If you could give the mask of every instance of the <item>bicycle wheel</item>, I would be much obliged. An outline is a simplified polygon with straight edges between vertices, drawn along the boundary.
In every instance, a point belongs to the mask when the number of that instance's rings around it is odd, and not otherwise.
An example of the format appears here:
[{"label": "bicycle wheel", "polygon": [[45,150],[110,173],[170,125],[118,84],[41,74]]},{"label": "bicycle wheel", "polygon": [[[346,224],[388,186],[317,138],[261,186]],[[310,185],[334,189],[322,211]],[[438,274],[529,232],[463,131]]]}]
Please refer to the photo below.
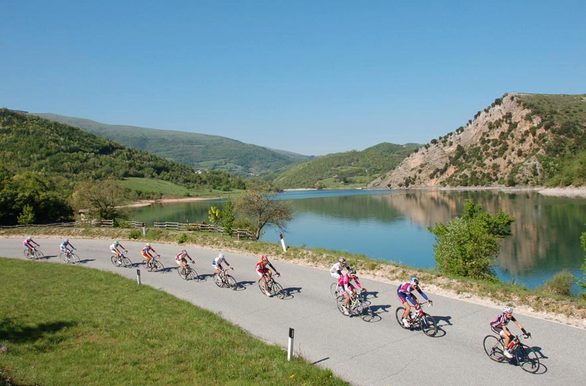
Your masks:
[{"label": "bicycle wheel", "polygon": [[70,263],[70,258],[68,258],[66,253],[61,252],[59,255],[60,260],[64,263]]},{"label": "bicycle wheel", "polygon": [[157,271],[162,271],[164,269],[164,265],[160,262],[161,261],[155,260],[152,264],[154,270]]},{"label": "bicycle wheel", "polygon": [[[265,292],[262,278],[258,280],[258,285],[259,289],[264,296]],[[267,282],[267,284],[267,290],[269,287]]]},{"label": "bicycle wheel", "polygon": [[123,256],[122,261],[122,265],[127,268],[130,268],[132,265],[132,263],[130,259],[125,256]]},{"label": "bicycle wheel", "polygon": [[533,349],[528,346],[524,344],[520,344],[518,348],[515,353],[517,362],[523,370],[530,373],[534,373],[538,371],[540,367],[540,363],[539,358],[537,354]]},{"label": "bicycle wheel", "polygon": [[438,330],[437,324],[434,318],[425,312],[419,321],[421,329],[424,333],[426,335],[431,337],[435,336]]},{"label": "bicycle wheel", "polygon": [[330,292],[333,298],[336,299],[338,296],[338,284],[334,282],[330,286]]},{"label": "bicycle wheel", "polygon": [[406,329],[410,329],[410,327],[406,327],[403,323],[402,318],[403,320],[403,314],[405,310],[405,308],[403,307],[398,307],[396,310],[395,315],[396,313],[396,319],[401,328]]},{"label": "bicycle wheel", "polygon": [[490,359],[497,362],[502,362],[505,358],[503,351],[502,339],[498,338],[493,335],[488,335],[483,339],[483,344],[485,352]]},{"label": "bicycle wheel", "polygon": [[199,275],[198,274],[195,269],[190,268],[187,276],[187,280],[192,280],[199,281],[200,279]]},{"label": "bicycle wheel", "polygon": [[80,259],[78,255],[74,253],[71,253],[69,258],[72,264],[80,263]]},{"label": "bicycle wheel", "polygon": [[337,307],[340,312],[340,313],[344,314],[344,309],[345,297],[341,295],[336,298]]},{"label": "bicycle wheel", "polygon": [[226,275],[226,279],[228,287],[229,287],[233,290],[237,290],[238,286],[238,284],[236,280],[230,275]]},{"label": "bicycle wheel", "polygon": [[214,281],[217,286],[221,288],[225,285],[224,284],[221,278],[218,274],[219,273],[215,273],[213,276]]},{"label": "bicycle wheel", "polygon": [[361,315],[363,311],[364,307],[364,306],[360,300],[361,299],[356,299],[353,304],[352,303],[350,307],[351,309],[351,313],[354,315]]},{"label": "bicycle wheel", "polygon": [[279,283],[275,282],[274,282],[271,289],[273,297],[274,296],[276,296],[281,299],[284,299],[286,294],[285,293],[282,286]]},{"label": "bicycle wheel", "polygon": [[44,258],[44,254],[39,250],[35,250],[34,253],[34,258],[36,259],[40,259]]},{"label": "bicycle wheel", "polygon": [[32,259],[33,257],[28,250],[29,249],[24,249],[23,251],[24,257],[28,259]]},{"label": "bicycle wheel", "polygon": [[114,256],[111,256],[111,261],[114,266],[119,267],[123,264],[121,262],[116,256],[112,255]]}]

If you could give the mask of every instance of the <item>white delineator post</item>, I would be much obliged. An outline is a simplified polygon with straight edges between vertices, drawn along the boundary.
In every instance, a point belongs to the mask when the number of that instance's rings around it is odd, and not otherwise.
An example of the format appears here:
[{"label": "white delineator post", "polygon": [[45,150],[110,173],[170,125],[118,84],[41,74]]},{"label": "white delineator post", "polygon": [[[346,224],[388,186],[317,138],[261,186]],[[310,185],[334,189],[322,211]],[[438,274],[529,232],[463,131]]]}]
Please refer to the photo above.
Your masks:
[{"label": "white delineator post", "polygon": [[137,269],[137,284],[140,285],[141,285],[141,276],[140,269]]},{"label": "white delineator post", "polygon": [[293,353],[294,337],[294,330],[293,328],[289,328],[288,350],[288,358],[287,356],[288,361],[290,361],[292,357]]},{"label": "white delineator post", "polygon": [[282,234],[280,234],[280,241],[284,252],[286,252],[286,247],[284,239]]}]

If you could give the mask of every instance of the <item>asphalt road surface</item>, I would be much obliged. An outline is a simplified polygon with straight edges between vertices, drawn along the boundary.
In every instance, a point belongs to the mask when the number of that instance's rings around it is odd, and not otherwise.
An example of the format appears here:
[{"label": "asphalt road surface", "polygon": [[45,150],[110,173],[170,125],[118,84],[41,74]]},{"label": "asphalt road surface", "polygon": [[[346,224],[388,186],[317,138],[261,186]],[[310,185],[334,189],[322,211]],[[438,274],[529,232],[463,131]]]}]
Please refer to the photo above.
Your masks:
[{"label": "asphalt road surface", "polygon": [[[174,257],[183,247],[177,245],[153,243],[166,269],[162,272],[146,272],[139,252],[144,243],[122,241],[134,266],[130,269],[114,267],[110,261],[109,240],[72,240],[84,267],[111,271],[135,281],[140,268],[142,283],[164,291],[215,313],[264,340],[287,348],[289,327],[294,329],[294,352],[319,366],[330,369],[338,376],[355,385],[375,386],[408,384],[415,385],[485,385],[506,384],[553,385],[586,385],[586,368],[584,364],[586,345],[586,331],[581,329],[516,313],[516,317],[533,336],[525,342],[539,353],[542,365],[536,374],[526,373],[513,362],[494,363],[485,354],[482,343],[485,335],[490,334],[489,322],[500,313],[498,309],[427,293],[434,302],[434,307],[424,309],[438,321],[439,329],[436,337],[428,337],[418,330],[411,331],[400,328],[395,319],[395,310],[399,305],[394,286],[370,280],[360,280],[369,291],[369,300],[378,317],[368,323],[357,317],[346,317],[339,312],[328,288],[333,280],[327,271],[280,261],[272,261],[282,276],[277,279],[287,293],[286,299],[269,298],[260,293],[257,283],[258,277],[254,268],[260,257],[224,252],[228,261],[236,269],[230,272],[240,284],[237,291],[217,287],[212,278],[214,271],[211,262],[219,250],[187,248],[196,263],[194,267],[207,280],[198,282],[182,280],[178,275]],[[41,263],[61,263],[58,258],[60,238],[35,238],[46,257]],[[22,238],[0,238],[1,256],[24,259]],[[512,330],[518,333],[516,325],[512,325]]]}]

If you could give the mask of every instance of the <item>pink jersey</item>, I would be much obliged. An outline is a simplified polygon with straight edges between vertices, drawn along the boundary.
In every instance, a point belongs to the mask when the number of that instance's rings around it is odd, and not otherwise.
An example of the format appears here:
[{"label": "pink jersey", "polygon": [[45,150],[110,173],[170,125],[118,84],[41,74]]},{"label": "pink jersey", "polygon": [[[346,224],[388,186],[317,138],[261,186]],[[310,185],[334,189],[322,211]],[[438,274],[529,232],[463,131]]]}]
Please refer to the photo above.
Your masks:
[{"label": "pink jersey", "polygon": [[344,289],[345,291],[349,288],[353,288],[350,281],[354,280],[354,281],[359,288],[363,288],[357,279],[353,279],[351,278],[349,273],[347,273],[343,275],[338,279],[338,285]]}]

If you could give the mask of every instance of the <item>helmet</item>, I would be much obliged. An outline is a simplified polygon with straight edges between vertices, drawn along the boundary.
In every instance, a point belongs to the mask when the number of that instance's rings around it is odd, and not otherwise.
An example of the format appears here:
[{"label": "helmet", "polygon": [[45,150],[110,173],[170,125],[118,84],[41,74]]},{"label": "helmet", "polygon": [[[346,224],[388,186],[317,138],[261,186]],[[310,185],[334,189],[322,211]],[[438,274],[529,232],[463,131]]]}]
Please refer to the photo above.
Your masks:
[{"label": "helmet", "polygon": [[356,275],[357,271],[356,270],[352,268],[352,269],[349,270],[349,274],[353,276]]},{"label": "helmet", "polygon": [[343,264],[347,263],[346,262],[346,259],[344,257],[340,257],[338,261]]},{"label": "helmet", "polygon": [[417,285],[419,284],[419,280],[414,276],[413,275],[410,279],[410,283],[413,285]]},{"label": "helmet", "polygon": [[28,241],[32,240],[32,237],[31,236],[27,236],[27,240],[30,240]]},{"label": "helmet", "polygon": [[113,243],[115,244],[119,244],[119,241],[117,240]]},{"label": "helmet", "polygon": [[224,259],[224,254],[223,253],[219,253],[218,257],[221,259]]},{"label": "helmet", "polygon": [[506,314],[512,314],[513,312],[513,308],[509,306],[505,306],[502,308],[502,312]]},{"label": "helmet", "polygon": [[261,260],[262,261],[268,261],[268,258],[264,255],[262,255]]},{"label": "helmet", "polygon": [[146,243],[145,245],[146,247],[150,247],[150,243]]},{"label": "helmet", "polygon": [[187,251],[186,250],[182,250],[181,253],[185,255],[187,254]]},{"label": "helmet", "polygon": [[67,238],[64,240],[67,244],[69,241],[69,239]]}]

